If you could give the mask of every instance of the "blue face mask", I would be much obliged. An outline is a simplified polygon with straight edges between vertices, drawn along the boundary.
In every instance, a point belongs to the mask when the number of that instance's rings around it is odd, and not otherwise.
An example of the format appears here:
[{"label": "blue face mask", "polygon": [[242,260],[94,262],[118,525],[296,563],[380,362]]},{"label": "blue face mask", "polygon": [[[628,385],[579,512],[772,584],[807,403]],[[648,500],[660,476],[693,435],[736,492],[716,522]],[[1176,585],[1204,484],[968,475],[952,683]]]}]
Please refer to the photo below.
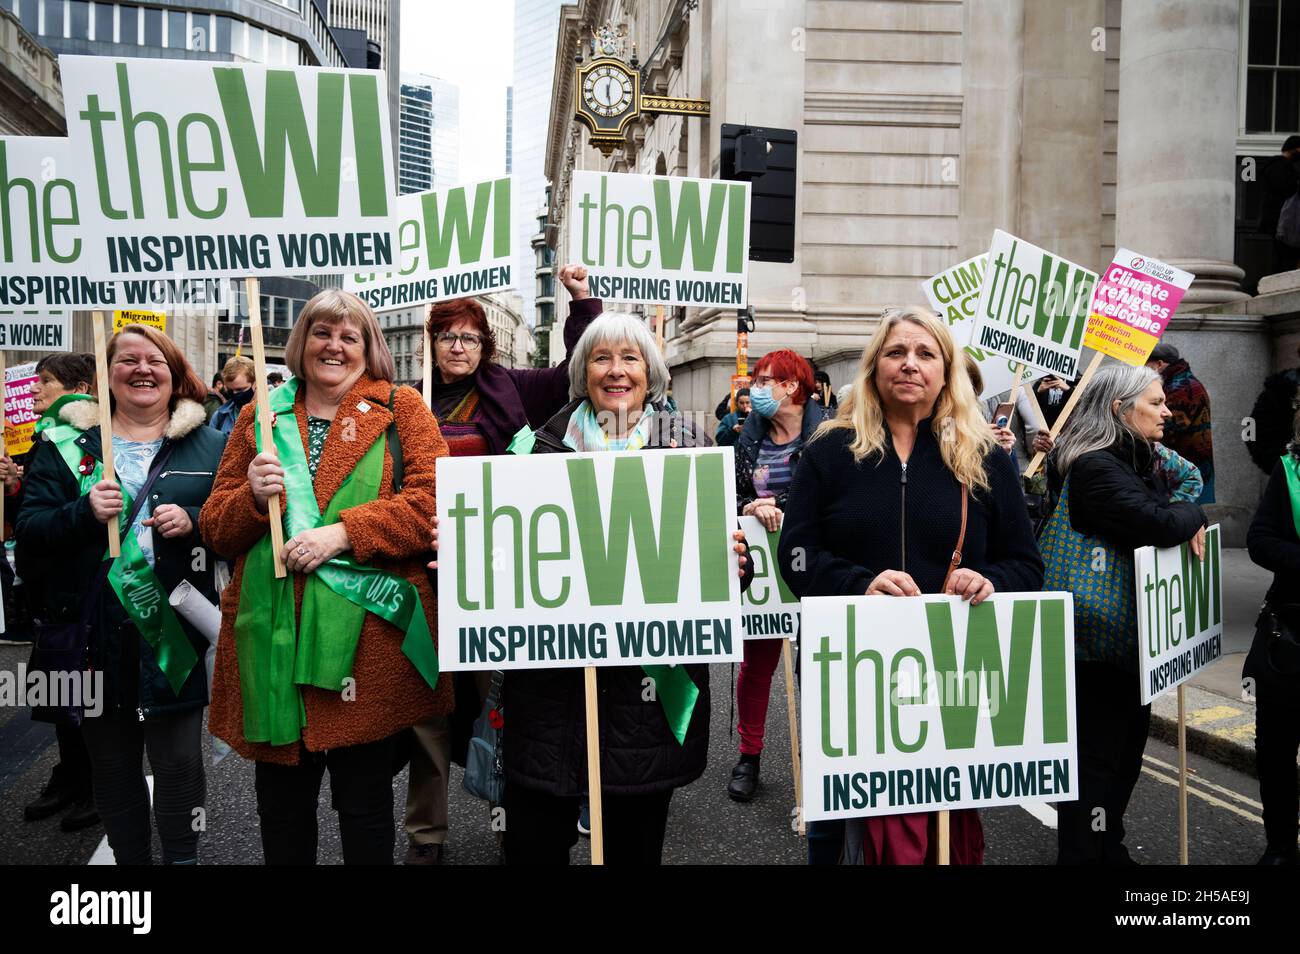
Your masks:
[{"label": "blue face mask", "polygon": [[751,406],[754,412],[765,418],[770,418],[776,414],[781,405],[781,401],[776,400],[773,396],[771,386],[765,385],[755,387],[751,385],[750,392]]}]

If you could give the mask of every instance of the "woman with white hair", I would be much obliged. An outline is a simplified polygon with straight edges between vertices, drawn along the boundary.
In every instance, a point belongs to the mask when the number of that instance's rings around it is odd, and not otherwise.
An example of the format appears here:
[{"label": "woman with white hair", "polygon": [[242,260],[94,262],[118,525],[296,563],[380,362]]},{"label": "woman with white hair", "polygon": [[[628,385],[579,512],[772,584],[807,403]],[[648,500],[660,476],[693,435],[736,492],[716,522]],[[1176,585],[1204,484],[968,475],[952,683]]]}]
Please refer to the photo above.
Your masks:
[{"label": "woman with white hair", "polygon": [[[850,393],[804,451],[791,486],[779,548],[780,573],[796,596],[954,594],[976,605],[996,591],[1038,591],[1043,571],[1012,460],[994,441],[956,345],[943,322],[925,308],[906,308],[887,311],[866,349]],[[808,825],[810,863],[834,863],[842,858],[869,864],[919,864],[936,862],[935,814],[919,813]],[[977,811],[952,811],[951,860],[960,865],[982,861],[983,835]]]},{"label": "woman with white hair", "polygon": [[1049,459],[1049,480],[1060,499],[1040,538],[1046,566],[1045,588],[1074,592],[1076,703],[1080,768],[1077,801],[1057,804],[1058,864],[1132,864],[1124,839],[1123,815],[1139,776],[1149,726],[1150,706],[1140,704],[1133,550],[1143,546],[1170,547],[1189,541],[1199,557],[1203,552],[1206,518],[1197,503],[1172,498],[1155,446],[1170,415],[1159,375],[1149,368],[1115,365],[1102,368],[1083,392]]},{"label": "woman with white hair", "polygon": [[[699,778],[707,763],[710,700],[707,665],[610,667],[598,669],[605,862],[612,864],[659,864],[661,857],[669,807],[674,790]],[[588,792],[583,672],[579,669],[511,670],[504,683],[503,707],[509,718],[503,734],[506,818],[504,848],[506,864],[567,864],[583,799]],[[669,372],[644,322],[628,314],[606,313],[595,319],[574,348],[569,367],[572,401],[535,433],[532,453],[630,451],[709,446],[711,441],[665,405]],[[742,542],[737,542],[743,585],[752,577]],[[645,691],[647,674],[660,690],[651,697]]]}]

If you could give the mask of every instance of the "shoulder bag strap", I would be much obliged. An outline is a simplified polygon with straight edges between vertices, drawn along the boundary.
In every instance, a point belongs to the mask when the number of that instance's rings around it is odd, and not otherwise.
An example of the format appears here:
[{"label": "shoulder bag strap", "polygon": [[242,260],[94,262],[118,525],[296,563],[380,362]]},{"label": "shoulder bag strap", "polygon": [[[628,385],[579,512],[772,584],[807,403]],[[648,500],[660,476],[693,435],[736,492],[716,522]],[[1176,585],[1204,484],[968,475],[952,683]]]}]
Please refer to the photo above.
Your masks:
[{"label": "shoulder bag strap", "polygon": [[[150,490],[169,459],[175,446],[174,442],[166,441],[164,446],[152,464],[151,469],[125,520],[119,520],[119,539],[125,539],[136,519]],[[107,559],[102,562],[84,601],[81,621],[83,626],[89,624],[91,613],[98,603],[101,592],[113,564],[113,559]]]},{"label": "shoulder bag strap", "polygon": [[941,591],[946,588],[949,579],[954,571],[960,566],[962,558],[962,551],[967,526],[968,508],[968,489],[964,482],[961,486],[961,517],[960,528],[956,546],[952,554],[949,566],[945,575]]}]

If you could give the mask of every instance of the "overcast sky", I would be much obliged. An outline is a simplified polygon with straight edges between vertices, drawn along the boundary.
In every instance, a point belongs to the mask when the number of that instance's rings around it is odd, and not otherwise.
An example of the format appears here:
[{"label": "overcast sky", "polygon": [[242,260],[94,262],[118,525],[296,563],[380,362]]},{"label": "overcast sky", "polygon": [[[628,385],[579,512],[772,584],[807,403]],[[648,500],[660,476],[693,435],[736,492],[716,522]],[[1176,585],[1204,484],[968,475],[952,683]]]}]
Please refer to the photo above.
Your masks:
[{"label": "overcast sky", "polygon": [[456,83],[460,93],[460,181],[467,182],[504,173],[505,123],[505,89],[512,83],[513,61],[513,0],[401,0],[400,70],[423,73]]}]

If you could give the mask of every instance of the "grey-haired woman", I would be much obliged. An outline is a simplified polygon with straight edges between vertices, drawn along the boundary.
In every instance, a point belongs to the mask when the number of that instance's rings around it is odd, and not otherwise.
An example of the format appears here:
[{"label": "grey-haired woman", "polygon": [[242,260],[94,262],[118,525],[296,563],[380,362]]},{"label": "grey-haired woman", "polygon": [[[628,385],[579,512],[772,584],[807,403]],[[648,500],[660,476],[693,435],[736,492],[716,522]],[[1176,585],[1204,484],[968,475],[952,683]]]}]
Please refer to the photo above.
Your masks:
[{"label": "grey-haired woman", "polygon": [[[605,858],[609,864],[659,864],[673,790],[700,777],[707,762],[710,701],[707,664],[680,666],[699,691],[680,742],[659,699],[645,693],[646,670],[639,666],[601,668],[598,672]],[[503,703],[508,722],[503,735],[507,826],[505,836],[505,863],[565,863],[578,834],[575,823],[588,788],[585,751],[584,676],[579,668],[510,671],[505,682]],[[707,446],[712,442],[665,405],[669,372],[644,322],[627,314],[607,313],[592,321],[569,359],[572,401],[536,432],[532,453],[630,451]],[[752,576],[742,543],[737,543],[744,583]]]},{"label": "grey-haired woman", "polygon": [[[1102,368],[1084,390],[1049,459],[1049,480],[1067,508],[1070,526],[1079,534],[1102,540],[1131,571],[1134,549],[1145,546],[1170,547],[1190,541],[1198,557],[1203,553],[1206,519],[1198,504],[1174,500],[1154,457],[1153,442],[1160,440],[1170,414],[1159,375],[1149,368],[1121,365]],[[1082,636],[1076,609],[1076,704],[1080,766],[1078,801],[1058,804],[1058,864],[1132,864],[1124,839],[1123,815],[1139,776],[1149,726],[1150,706],[1139,703],[1136,615],[1106,630],[1106,640]],[[1077,558],[1057,548],[1049,525],[1042,542],[1050,587],[1054,564]],[[1105,627],[1087,630],[1100,634]]]}]

